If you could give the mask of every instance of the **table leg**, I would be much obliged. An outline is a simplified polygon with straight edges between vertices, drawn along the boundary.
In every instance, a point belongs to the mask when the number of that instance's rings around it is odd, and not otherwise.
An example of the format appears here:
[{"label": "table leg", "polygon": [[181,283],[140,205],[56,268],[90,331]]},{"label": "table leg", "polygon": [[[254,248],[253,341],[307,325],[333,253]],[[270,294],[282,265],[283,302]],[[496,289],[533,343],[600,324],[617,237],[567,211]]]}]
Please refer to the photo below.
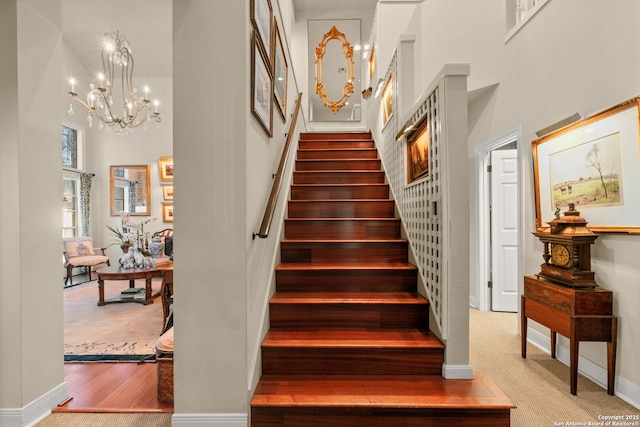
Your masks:
[{"label": "table leg", "polygon": [[151,296],[152,292],[152,286],[151,288],[152,278],[148,276],[145,280],[145,305],[152,304],[153,300]]},{"label": "table leg", "polygon": [[135,279],[130,279],[129,282],[129,288],[134,288],[135,286]]},{"label": "table leg", "polygon": [[555,331],[551,330],[550,342],[551,358],[555,359],[556,357],[556,350],[557,334]]},{"label": "table leg", "polygon": [[579,319],[572,317],[570,323],[570,392],[573,396],[577,394],[578,364],[579,342],[580,337],[578,331],[579,327]]},{"label": "table leg", "polygon": [[617,347],[617,317],[613,317],[611,320],[611,338],[609,342],[607,342],[607,352],[608,386],[607,393],[610,395],[614,395],[615,376],[616,361]]},{"label": "table leg", "polygon": [[526,299],[523,294],[521,297],[521,354],[522,358],[526,358],[527,331],[527,320],[525,308],[526,308]]},{"label": "table leg", "polygon": [[104,306],[105,304],[104,291],[104,280],[99,276],[98,280],[99,300],[97,304],[99,306]]}]

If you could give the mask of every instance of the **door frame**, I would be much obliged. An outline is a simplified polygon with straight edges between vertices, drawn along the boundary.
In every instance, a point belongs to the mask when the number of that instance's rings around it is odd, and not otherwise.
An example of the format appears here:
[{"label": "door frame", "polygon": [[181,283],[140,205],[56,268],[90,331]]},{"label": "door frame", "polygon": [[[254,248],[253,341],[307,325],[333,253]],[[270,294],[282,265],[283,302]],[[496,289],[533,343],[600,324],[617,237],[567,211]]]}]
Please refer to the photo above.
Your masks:
[{"label": "door frame", "polygon": [[516,211],[518,232],[517,239],[517,274],[520,280],[517,287],[519,296],[522,292],[523,250],[522,246],[523,242],[523,196],[523,174],[524,148],[521,125],[496,137],[492,138],[477,146],[475,150],[475,172],[476,176],[475,201],[475,251],[476,255],[475,276],[475,297],[470,296],[469,305],[483,311],[491,311],[491,292],[487,285],[490,277],[491,267],[491,234],[489,208],[491,200],[490,179],[487,167],[490,163],[490,152],[512,142],[516,141],[518,159],[517,174],[518,178],[517,195],[517,207]]}]

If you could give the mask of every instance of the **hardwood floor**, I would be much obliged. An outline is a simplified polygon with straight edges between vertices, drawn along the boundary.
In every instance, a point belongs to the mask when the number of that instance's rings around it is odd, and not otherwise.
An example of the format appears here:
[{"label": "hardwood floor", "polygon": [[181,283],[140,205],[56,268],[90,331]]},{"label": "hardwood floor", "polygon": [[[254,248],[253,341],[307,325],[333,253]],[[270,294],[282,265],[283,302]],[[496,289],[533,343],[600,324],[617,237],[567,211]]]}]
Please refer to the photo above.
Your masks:
[{"label": "hardwood floor", "polygon": [[157,400],[157,382],[156,363],[64,363],[65,380],[71,399],[64,404],[53,409],[52,413],[71,412],[173,412],[173,405],[162,403]]},{"label": "hardwood floor", "polygon": [[[55,413],[64,413],[79,412],[83,413],[100,412],[112,412],[116,413],[131,412],[160,412],[173,413],[174,408],[172,404],[161,403],[157,399],[157,380],[156,363],[119,363],[64,363],[64,376],[71,399],[51,411]],[[74,277],[74,284],[81,284],[89,280],[88,274],[82,274]]]}]

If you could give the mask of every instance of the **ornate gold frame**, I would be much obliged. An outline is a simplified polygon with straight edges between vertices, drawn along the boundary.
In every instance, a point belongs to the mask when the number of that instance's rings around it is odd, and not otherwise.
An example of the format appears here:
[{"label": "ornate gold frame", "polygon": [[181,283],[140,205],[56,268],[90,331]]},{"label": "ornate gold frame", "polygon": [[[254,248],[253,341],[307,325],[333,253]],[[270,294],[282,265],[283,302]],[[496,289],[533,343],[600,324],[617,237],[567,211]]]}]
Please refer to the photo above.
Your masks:
[{"label": "ornate gold frame", "polygon": [[[341,108],[345,106],[349,97],[354,91],[354,82],[353,84],[354,72],[353,47],[349,43],[345,35],[338,30],[334,25],[323,37],[315,51],[315,80],[316,92],[322,100],[325,107],[329,107],[335,115]],[[327,43],[334,38],[342,43],[342,50],[344,54],[346,62],[346,81],[342,93],[342,97],[337,101],[330,100],[327,94],[325,86],[322,80],[322,60],[326,51]]]}]

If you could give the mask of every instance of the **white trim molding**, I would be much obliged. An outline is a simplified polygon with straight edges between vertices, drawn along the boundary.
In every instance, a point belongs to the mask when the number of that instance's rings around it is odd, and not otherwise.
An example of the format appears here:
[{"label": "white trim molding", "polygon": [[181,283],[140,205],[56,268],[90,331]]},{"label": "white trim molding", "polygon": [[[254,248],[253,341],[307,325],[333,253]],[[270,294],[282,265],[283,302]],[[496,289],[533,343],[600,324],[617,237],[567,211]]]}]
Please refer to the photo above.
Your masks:
[{"label": "white trim molding", "polygon": [[[633,406],[640,409],[640,387],[626,379],[616,375],[614,395]],[[578,366],[578,372],[605,389],[607,388],[607,369],[579,355]],[[550,355],[550,337],[545,335],[534,329],[527,327],[527,341]],[[570,353],[569,349],[559,344],[555,355],[556,359],[568,366]]]},{"label": "white trim molding", "polygon": [[0,425],[4,427],[31,427],[46,417],[51,414],[51,409],[68,399],[68,391],[66,383],[62,383],[48,392],[28,404],[24,408],[6,409],[0,408]]},{"label": "white trim molding", "polygon": [[196,414],[190,414],[174,413],[171,420],[172,424],[172,427],[194,427],[198,426],[207,427],[246,427],[248,424],[248,414],[239,413],[237,414],[208,414],[204,413]]},{"label": "white trim molding", "polygon": [[473,368],[469,365],[447,365],[445,362],[442,366],[442,376],[446,379],[473,379]]}]

